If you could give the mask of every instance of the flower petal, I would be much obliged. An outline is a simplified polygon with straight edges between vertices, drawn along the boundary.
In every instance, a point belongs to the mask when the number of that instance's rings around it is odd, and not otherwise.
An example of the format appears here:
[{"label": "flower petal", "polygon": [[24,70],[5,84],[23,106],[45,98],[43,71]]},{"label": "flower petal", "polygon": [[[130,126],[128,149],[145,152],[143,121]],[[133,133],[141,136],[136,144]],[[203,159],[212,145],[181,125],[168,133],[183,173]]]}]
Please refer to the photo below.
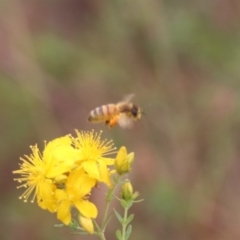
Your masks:
[{"label": "flower petal", "polygon": [[69,193],[71,192],[72,197],[74,194],[77,199],[81,198],[90,193],[92,188],[96,185],[96,179],[89,177],[89,175],[81,168],[79,168],[74,171],[72,171],[68,177],[67,183],[66,184],[67,192]]},{"label": "flower petal", "polygon": [[100,178],[99,170],[97,164],[97,162],[92,160],[88,160],[90,161],[86,161],[82,163],[82,165],[83,169],[87,172],[89,176],[95,179],[99,180]]},{"label": "flower petal", "polygon": [[67,195],[65,191],[65,190],[60,189],[56,189],[55,193],[55,197],[57,201],[57,202],[61,202],[63,200],[67,199]]},{"label": "flower petal", "polygon": [[105,183],[108,187],[112,187],[112,183],[111,181],[110,174],[109,170],[105,164],[105,162],[101,161],[99,161],[99,167],[100,177],[100,181]]},{"label": "flower petal", "polygon": [[69,225],[71,221],[71,215],[70,208],[71,206],[69,201],[67,200],[65,200],[61,202],[58,207],[57,214],[57,218],[62,221],[65,225]]},{"label": "flower petal", "polygon": [[36,193],[37,195],[38,205],[43,209],[47,209],[51,212],[55,212],[57,203],[55,197],[54,198],[54,193],[56,189],[56,186],[50,181],[45,179],[38,184]]},{"label": "flower petal", "polygon": [[76,150],[69,146],[60,146],[57,148],[55,148],[53,152],[51,157],[52,159],[51,167],[49,167],[49,169],[46,175],[49,178],[54,178],[62,174],[70,171],[74,167],[77,160],[78,160],[79,154],[79,150]]},{"label": "flower petal", "polygon": [[87,218],[96,218],[98,213],[98,211],[95,205],[92,203],[86,200],[81,200],[74,202],[74,204],[75,206],[83,216]]},{"label": "flower petal", "polygon": [[43,152],[43,158],[46,159],[50,157],[51,157],[53,151],[60,146],[66,146],[66,145],[70,146],[71,144],[71,140],[70,136],[63,136],[65,137],[58,138],[51,141],[47,144],[44,151]]}]

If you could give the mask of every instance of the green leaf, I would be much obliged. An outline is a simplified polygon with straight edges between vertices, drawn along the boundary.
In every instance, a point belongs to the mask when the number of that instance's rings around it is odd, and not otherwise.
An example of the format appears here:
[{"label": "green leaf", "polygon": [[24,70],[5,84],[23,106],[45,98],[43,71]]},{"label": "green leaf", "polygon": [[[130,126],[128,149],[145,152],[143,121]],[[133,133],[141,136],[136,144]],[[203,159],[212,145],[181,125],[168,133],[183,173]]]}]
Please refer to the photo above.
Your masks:
[{"label": "green leaf", "polygon": [[138,203],[144,201],[144,199],[139,199],[141,200],[134,200],[134,203]]},{"label": "green leaf", "polygon": [[129,200],[127,203],[127,207],[128,209],[132,207],[134,201],[133,200]]},{"label": "green leaf", "polygon": [[125,236],[125,240],[127,240],[129,238],[132,231],[132,225],[129,225],[127,228],[127,230]]},{"label": "green leaf", "polygon": [[134,214],[132,214],[127,218],[126,225],[127,225],[133,220],[134,216]]},{"label": "green leaf", "polygon": [[121,224],[123,223],[123,219],[119,213],[114,209],[113,209],[115,214],[117,218]]},{"label": "green leaf", "polygon": [[126,201],[122,199],[120,202],[122,206],[124,209],[128,209],[129,207],[128,206],[128,202],[126,202]]},{"label": "green leaf", "polygon": [[116,232],[116,236],[118,240],[122,240],[122,235],[120,230],[117,230]]},{"label": "green leaf", "polygon": [[69,225],[70,228],[75,229],[81,229],[81,227],[80,227],[78,222],[76,220],[72,219],[70,224]]}]

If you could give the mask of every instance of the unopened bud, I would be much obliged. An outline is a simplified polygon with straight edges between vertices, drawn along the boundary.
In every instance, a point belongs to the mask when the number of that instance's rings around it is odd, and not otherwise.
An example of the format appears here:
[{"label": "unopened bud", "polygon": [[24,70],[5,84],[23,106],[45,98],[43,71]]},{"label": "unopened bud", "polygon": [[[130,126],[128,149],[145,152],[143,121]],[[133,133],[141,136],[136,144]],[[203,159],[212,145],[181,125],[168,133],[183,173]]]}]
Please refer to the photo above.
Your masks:
[{"label": "unopened bud", "polygon": [[94,232],[94,228],[93,223],[91,218],[86,218],[80,215],[78,216],[80,225],[90,234],[93,234]]},{"label": "unopened bud", "polygon": [[133,194],[133,188],[129,180],[126,180],[124,184],[122,186],[122,192],[121,190],[122,199],[124,199],[126,201],[130,200],[131,198],[132,200]]},{"label": "unopened bud", "polygon": [[132,163],[133,163],[134,157],[134,153],[127,154],[127,152],[126,147],[121,147],[119,151],[118,152],[115,162],[115,167],[118,174],[121,175],[125,173],[130,172]]}]

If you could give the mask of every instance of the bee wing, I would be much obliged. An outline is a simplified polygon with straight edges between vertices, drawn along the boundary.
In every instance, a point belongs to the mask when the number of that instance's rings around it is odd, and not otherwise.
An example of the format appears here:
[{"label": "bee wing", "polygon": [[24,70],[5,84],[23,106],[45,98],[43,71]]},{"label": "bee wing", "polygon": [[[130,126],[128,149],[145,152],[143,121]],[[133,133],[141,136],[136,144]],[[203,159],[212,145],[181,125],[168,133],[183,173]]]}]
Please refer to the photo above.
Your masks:
[{"label": "bee wing", "polygon": [[129,94],[125,96],[124,95],[123,101],[125,102],[129,102],[134,98],[135,94]]},{"label": "bee wing", "polygon": [[121,114],[120,115],[118,121],[119,126],[125,129],[127,129],[132,128],[133,124],[133,119],[132,119],[125,114],[123,113]]}]

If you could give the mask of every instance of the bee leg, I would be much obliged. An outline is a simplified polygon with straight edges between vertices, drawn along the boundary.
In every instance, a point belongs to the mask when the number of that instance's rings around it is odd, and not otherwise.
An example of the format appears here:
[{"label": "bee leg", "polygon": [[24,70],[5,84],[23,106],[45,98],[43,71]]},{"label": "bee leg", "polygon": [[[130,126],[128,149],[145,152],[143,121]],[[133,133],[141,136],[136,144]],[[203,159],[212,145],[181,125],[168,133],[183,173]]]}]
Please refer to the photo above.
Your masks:
[{"label": "bee leg", "polygon": [[108,125],[110,121],[108,119],[106,122],[105,120],[105,125]]},{"label": "bee leg", "polygon": [[113,117],[109,122],[109,127],[111,128],[117,124],[118,122],[119,116],[117,115]]}]

